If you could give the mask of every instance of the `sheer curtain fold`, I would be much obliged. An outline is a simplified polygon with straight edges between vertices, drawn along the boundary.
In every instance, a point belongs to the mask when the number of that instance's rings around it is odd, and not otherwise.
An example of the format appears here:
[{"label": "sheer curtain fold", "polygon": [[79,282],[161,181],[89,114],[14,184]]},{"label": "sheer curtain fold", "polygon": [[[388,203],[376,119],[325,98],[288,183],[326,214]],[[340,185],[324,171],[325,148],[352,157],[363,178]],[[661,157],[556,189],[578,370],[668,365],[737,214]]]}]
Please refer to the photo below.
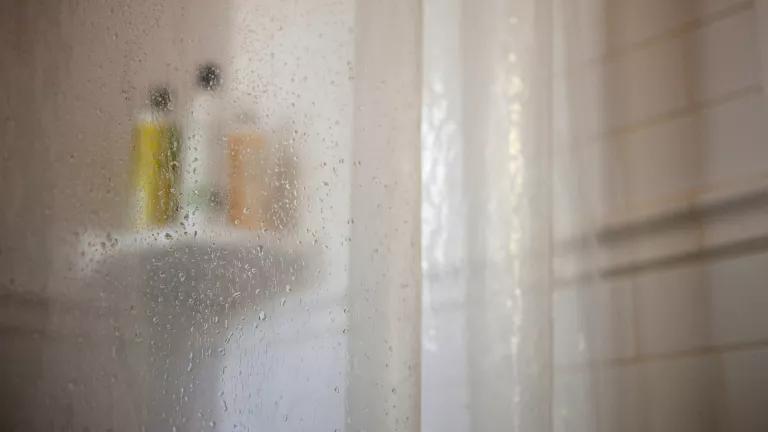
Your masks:
[{"label": "sheer curtain fold", "polygon": [[[501,1],[475,2],[458,0],[453,2],[425,1],[425,117],[423,125],[423,267],[425,271],[425,332],[437,335],[455,319],[463,320],[460,339],[435,338],[424,349],[425,368],[422,388],[425,406],[423,428],[435,431],[443,422],[441,409],[428,403],[432,397],[466,409],[451,413],[450,430],[496,431],[502,423],[509,430],[552,430],[553,363],[551,305],[552,250],[551,171],[553,144],[553,3],[546,1]],[[459,370],[447,371],[453,364],[441,363],[438,353],[465,352]],[[446,396],[436,379],[442,375],[463,389]],[[442,175],[435,165],[443,163],[454,175]]]}]

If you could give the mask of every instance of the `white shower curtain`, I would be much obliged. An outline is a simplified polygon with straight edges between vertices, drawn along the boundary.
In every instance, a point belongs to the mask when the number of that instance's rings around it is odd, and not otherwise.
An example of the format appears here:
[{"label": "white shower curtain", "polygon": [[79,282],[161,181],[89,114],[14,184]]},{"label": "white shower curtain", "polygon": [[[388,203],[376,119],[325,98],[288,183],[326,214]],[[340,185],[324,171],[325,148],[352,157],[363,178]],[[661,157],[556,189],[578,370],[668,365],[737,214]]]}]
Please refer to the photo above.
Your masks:
[{"label": "white shower curtain", "polygon": [[493,1],[478,2],[456,1],[425,1],[424,36],[424,102],[422,136],[423,227],[424,315],[423,380],[424,430],[552,430],[552,334],[551,303],[552,252],[551,171],[553,144],[553,13],[551,1]]}]

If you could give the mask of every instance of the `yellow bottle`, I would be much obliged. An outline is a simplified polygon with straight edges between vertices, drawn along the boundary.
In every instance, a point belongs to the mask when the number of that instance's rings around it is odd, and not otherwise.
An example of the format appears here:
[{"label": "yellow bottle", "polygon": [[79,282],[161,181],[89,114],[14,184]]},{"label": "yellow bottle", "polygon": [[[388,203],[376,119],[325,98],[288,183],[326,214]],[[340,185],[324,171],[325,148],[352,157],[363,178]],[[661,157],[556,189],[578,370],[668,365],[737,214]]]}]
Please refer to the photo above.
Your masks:
[{"label": "yellow bottle", "polygon": [[162,87],[152,90],[150,97],[150,109],[139,116],[134,132],[133,165],[134,169],[133,178],[135,197],[134,222],[136,227],[142,229],[163,226],[174,219],[178,211],[179,146],[177,126],[169,119],[170,105],[170,94],[167,88]]}]

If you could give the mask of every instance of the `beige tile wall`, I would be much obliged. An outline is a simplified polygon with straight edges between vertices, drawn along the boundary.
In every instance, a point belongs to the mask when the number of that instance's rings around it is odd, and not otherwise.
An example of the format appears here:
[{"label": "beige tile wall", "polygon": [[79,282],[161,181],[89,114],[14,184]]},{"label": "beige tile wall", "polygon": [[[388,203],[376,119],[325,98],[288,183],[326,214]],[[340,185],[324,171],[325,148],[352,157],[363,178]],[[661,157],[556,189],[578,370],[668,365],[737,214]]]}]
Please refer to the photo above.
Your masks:
[{"label": "beige tile wall", "polygon": [[592,229],[581,229],[586,238],[596,238],[595,259],[581,265],[580,270],[561,278],[554,295],[556,382],[555,413],[558,430],[637,431],[768,431],[768,263],[766,184],[768,165],[766,102],[762,79],[763,23],[759,18],[760,1],[588,0],[572,3],[576,25],[583,27],[575,41],[583,56],[567,74],[580,89],[575,94],[584,109],[576,141],[585,148],[584,176],[595,175],[598,207]]}]

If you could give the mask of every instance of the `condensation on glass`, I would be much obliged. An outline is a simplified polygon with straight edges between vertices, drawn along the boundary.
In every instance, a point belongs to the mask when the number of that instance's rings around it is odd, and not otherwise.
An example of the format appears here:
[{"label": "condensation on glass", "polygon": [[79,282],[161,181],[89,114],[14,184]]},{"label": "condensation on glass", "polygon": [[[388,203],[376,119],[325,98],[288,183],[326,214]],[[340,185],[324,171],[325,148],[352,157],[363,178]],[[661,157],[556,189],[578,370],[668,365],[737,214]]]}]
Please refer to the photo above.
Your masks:
[{"label": "condensation on glass", "polygon": [[0,6],[0,241],[0,430],[272,430],[417,430],[418,421],[420,281],[419,250],[419,1],[402,0],[388,2],[247,0],[150,2],[143,1],[9,2]]}]

